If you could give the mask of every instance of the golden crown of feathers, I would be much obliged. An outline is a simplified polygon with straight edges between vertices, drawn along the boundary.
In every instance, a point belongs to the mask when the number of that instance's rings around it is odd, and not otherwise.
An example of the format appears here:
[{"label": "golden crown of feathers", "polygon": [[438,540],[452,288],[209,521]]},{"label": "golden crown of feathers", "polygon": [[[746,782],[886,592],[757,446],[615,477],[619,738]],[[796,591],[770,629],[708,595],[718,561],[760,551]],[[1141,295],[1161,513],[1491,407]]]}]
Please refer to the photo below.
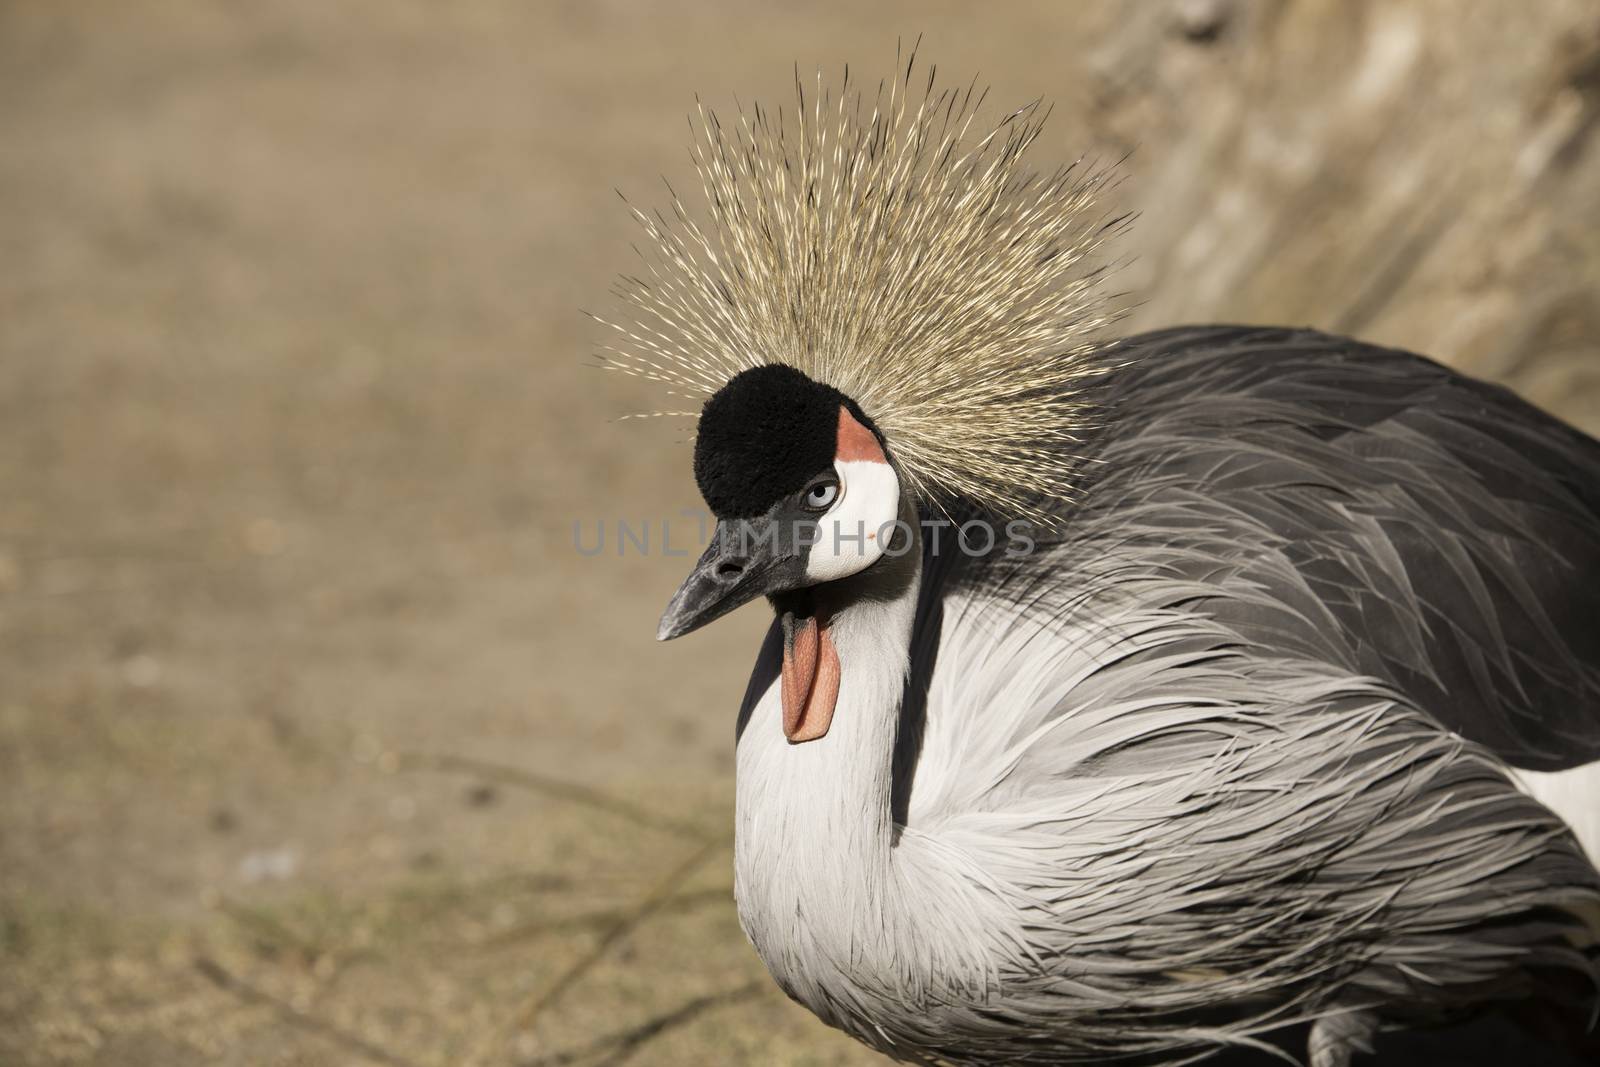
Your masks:
[{"label": "golden crown of feathers", "polygon": [[809,97],[797,74],[794,114],[755,107],[728,126],[704,106],[697,107],[691,156],[701,182],[706,218],[698,222],[675,192],[667,214],[631,210],[648,235],[642,273],[618,279],[619,313],[597,319],[615,333],[599,348],[603,365],[664,383],[673,394],[702,401],[742,370],[767,363],[785,363],[853,398],[878,425],[911,489],[927,500],[964,496],[989,509],[1047,521],[1048,503],[1070,497],[1078,434],[1084,426],[1083,378],[1099,371],[1096,338],[1121,312],[1099,291],[1104,243],[1124,227],[1129,216],[1107,212],[1098,201],[1112,171],[1078,162],[1044,175],[1026,169],[1026,156],[1049,115],[1036,101],[987,126],[977,119],[988,90],[940,88],[931,66],[918,102],[912,104],[915,52],[871,97],[851,86],[848,67],[837,93],[824,87],[821,72]]}]

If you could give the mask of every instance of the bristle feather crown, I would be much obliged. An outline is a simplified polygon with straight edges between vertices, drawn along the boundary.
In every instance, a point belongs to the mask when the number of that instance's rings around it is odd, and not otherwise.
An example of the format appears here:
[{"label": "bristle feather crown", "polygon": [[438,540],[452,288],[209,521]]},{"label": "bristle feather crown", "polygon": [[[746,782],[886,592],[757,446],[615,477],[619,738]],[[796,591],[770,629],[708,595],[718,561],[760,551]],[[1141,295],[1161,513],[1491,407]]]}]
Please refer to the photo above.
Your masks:
[{"label": "bristle feather crown", "polygon": [[616,332],[600,352],[606,366],[665,383],[673,393],[703,402],[744,369],[785,363],[852,399],[874,420],[911,490],[934,502],[963,496],[996,512],[1049,521],[1052,502],[1070,498],[1086,418],[1085,379],[1100,372],[1098,336],[1120,311],[1100,290],[1105,244],[1128,220],[1103,210],[1099,196],[1112,172],[1079,162],[1046,175],[1027,170],[1026,157],[1048,115],[1036,102],[981,128],[978,117],[987,92],[939,87],[931,68],[919,103],[911,103],[916,56],[870,97],[851,87],[848,69],[837,94],[818,86],[809,97],[797,77],[794,114],[756,107],[729,126],[700,106],[691,155],[702,185],[708,221],[698,222],[675,193],[669,216],[632,210],[648,235],[644,273],[619,281],[622,314],[598,320]]}]

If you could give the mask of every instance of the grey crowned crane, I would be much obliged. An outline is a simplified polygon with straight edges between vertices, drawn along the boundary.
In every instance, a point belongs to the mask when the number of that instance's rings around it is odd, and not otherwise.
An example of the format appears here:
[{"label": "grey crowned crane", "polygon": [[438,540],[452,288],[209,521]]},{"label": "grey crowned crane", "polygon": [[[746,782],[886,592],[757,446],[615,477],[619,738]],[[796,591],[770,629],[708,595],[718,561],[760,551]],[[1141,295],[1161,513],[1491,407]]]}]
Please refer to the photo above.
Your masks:
[{"label": "grey crowned crane", "polygon": [[1124,224],[1097,205],[1107,172],[1077,167],[1037,175],[1024,162],[1043,119],[1033,107],[980,127],[972,89],[910,91],[911,65],[875,93],[803,91],[793,114],[756,109],[728,126],[702,111],[694,151],[708,213],[636,214],[650,236],[644,272],[623,282],[609,364],[662,382],[699,405],[693,468],[718,532],[661,617],[659,638],[673,639],[762,596],[775,614],[737,720],[736,902],[744,929],[781,989],[829,1023],[901,1061],[958,1064],[1165,1064],[1263,1053],[1326,1067],[1362,1061],[1375,1044],[1477,1019],[1509,1020],[1538,1049],[1522,1062],[1597,1062],[1592,1028],[1600,995],[1600,444],[1501,390],[1417,356],[1305,330],[1202,326],[1103,341],[1117,309],[1100,293],[1106,243]]}]

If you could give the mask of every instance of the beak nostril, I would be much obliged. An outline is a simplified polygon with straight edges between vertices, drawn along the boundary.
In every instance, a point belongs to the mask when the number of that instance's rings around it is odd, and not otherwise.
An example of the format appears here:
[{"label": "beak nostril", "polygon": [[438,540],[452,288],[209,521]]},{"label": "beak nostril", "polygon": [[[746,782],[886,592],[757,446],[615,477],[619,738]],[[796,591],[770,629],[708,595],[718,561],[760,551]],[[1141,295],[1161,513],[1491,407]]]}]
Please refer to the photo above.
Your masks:
[{"label": "beak nostril", "polygon": [[717,573],[719,577],[726,578],[731,578],[739,576],[745,568],[745,563],[737,561],[723,561],[717,565]]}]

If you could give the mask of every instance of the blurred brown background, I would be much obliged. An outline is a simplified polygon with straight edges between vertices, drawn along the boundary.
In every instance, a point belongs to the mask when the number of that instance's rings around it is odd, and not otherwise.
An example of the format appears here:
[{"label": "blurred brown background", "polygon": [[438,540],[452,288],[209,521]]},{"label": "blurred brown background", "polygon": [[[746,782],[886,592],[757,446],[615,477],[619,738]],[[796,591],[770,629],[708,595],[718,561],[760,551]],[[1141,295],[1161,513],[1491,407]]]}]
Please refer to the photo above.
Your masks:
[{"label": "blurred brown background", "polygon": [[955,81],[982,74],[998,110],[1043,95],[1057,104],[1039,161],[1133,152],[1121,193],[1140,213],[1120,283],[1143,301],[1129,329],[1205,319],[1309,324],[1409,347],[1505,382],[1594,432],[1600,425],[1600,6],[1592,0],[1213,0],[995,5],[635,5],[620,3],[0,3],[0,1063],[817,1064],[878,1062],[780,998],[739,934],[728,891],[732,718],[761,626],[758,608],[672,647],[652,643],[654,621],[686,560],[573,550],[573,524],[670,517],[695,504],[683,427],[610,421],[658,400],[643,387],[584,366],[611,274],[630,265],[632,228],[612,189],[659,204],[658,174],[685,178],[685,117],[694,99],[785,101],[793,62],[877,78],[905,36]]}]

